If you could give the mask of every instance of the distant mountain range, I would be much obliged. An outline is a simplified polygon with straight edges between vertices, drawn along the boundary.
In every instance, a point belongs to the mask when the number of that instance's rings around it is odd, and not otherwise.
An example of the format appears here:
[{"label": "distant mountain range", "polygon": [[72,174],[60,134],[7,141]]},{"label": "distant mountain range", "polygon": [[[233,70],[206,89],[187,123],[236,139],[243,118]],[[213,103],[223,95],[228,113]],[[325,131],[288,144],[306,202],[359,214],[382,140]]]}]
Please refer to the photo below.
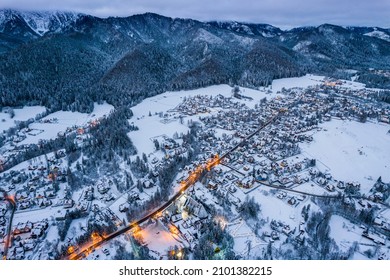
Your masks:
[{"label": "distant mountain range", "polygon": [[390,87],[390,79],[368,69],[390,70],[390,30],[377,27],[344,27],[326,24],[315,27],[302,27],[285,31],[270,25],[233,22],[202,22],[190,19],[175,19],[149,13],[122,18],[100,18],[89,15],[65,12],[23,12],[11,10],[0,10],[0,106],[34,104],[40,104],[56,109],[89,111],[94,101],[105,100],[117,106],[133,104],[145,98],[167,90],[187,89],[223,83],[254,87],[270,84],[273,79],[300,75],[310,72],[347,78],[356,69],[360,80],[374,86]]}]

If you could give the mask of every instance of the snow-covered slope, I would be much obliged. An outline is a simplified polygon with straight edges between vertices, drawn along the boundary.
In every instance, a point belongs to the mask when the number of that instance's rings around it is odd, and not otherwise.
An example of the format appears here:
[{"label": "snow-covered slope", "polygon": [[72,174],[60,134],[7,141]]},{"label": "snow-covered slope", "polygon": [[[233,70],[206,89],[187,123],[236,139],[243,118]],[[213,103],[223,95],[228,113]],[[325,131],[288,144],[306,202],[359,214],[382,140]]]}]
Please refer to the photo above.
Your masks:
[{"label": "snow-covered slope", "polygon": [[374,31],[363,34],[366,36],[374,37],[390,42],[390,36],[384,32],[379,30],[374,30]]},{"label": "snow-covered slope", "polygon": [[80,16],[81,14],[69,12],[61,12],[57,11],[47,12],[26,12],[6,9],[4,10],[0,10],[0,32],[9,32],[13,30],[20,25],[24,25],[24,27],[29,29],[38,35],[42,36],[48,32],[56,32],[60,31],[76,21]]},{"label": "snow-covered slope", "polygon": [[41,35],[42,35],[50,31],[55,32],[61,30],[74,22],[79,18],[80,14],[69,12],[61,12],[55,11],[57,12],[31,12],[27,13],[23,12],[21,14],[29,26],[36,32]]},{"label": "snow-covered slope", "polygon": [[263,37],[270,38],[272,38],[280,35],[284,32],[280,29],[271,25],[265,24],[239,23],[241,22],[231,21],[213,21],[207,23],[210,24],[210,25],[237,33],[248,35],[259,35]]}]

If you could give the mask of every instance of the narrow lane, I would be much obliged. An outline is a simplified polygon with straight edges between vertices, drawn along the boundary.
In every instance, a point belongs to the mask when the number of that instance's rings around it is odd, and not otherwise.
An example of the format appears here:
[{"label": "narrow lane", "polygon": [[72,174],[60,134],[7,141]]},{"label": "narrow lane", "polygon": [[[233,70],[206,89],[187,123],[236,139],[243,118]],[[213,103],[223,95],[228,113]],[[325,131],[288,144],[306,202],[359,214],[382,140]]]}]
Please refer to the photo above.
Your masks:
[{"label": "narrow lane", "polygon": [[339,195],[322,195],[314,194],[302,191],[291,189],[284,187],[273,185],[256,179],[255,181],[260,184],[267,187],[271,188],[285,191],[289,192],[296,193],[313,197],[322,198],[340,199],[343,197]]}]

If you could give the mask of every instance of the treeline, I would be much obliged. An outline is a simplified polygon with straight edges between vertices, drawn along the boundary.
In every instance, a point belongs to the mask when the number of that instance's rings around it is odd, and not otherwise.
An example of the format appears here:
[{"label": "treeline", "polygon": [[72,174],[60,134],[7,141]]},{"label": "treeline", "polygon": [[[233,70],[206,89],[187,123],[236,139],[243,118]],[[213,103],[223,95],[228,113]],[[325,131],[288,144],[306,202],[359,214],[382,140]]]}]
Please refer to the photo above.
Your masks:
[{"label": "treeline", "polygon": [[[0,56],[0,78],[1,90],[0,106],[41,105],[53,110],[66,110],[88,112],[93,111],[93,103],[105,100],[116,107],[133,105],[150,96],[170,90],[192,89],[217,84],[226,83],[257,87],[269,84],[273,79],[303,74],[308,68],[303,57],[298,57],[292,52],[272,42],[256,39],[257,43],[252,47],[243,45],[240,39],[232,40],[227,30],[220,34],[225,44],[209,42],[205,53],[205,42],[196,40],[197,33],[187,32],[178,37],[168,38],[172,43],[168,44],[156,35],[153,42],[147,43],[143,41],[123,40],[110,45],[98,39],[92,41],[90,36],[100,37],[103,27],[91,20],[89,34],[78,31],[69,33],[48,35],[43,38],[33,41],[11,52]],[[105,30],[107,38],[113,39],[116,35]]]},{"label": "treeline", "polygon": [[[378,93],[378,99],[381,101],[388,103],[390,103],[390,90],[383,90]],[[388,88],[390,88],[390,81],[389,84]]]},{"label": "treeline", "polygon": [[79,158],[81,150],[89,157],[85,161],[85,165],[94,161],[94,165],[102,160],[109,162],[113,160],[116,154],[126,159],[130,156],[136,154],[136,149],[131,140],[127,135],[128,132],[139,129],[135,126],[129,124],[128,120],[133,114],[131,110],[127,107],[123,106],[114,111],[107,117],[101,120],[100,124],[90,128],[89,131],[91,135],[81,149],[75,144],[76,132],[72,132],[64,137],[59,137],[49,140],[43,140],[38,144],[30,144],[26,149],[22,149],[8,160],[3,166],[4,171],[20,163],[41,155],[45,154],[65,148],[71,164]]},{"label": "treeline", "polygon": [[193,253],[193,258],[196,260],[210,260],[214,259],[233,260],[238,259],[233,249],[234,244],[234,240],[232,236],[227,232],[227,228],[218,223],[213,219],[211,219],[206,221],[201,229],[202,234],[200,236],[198,244],[194,246]]},{"label": "treeline", "polygon": [[99,124],[89,129],[91,137],[88,139],[87,144],[83,150],[90,160],[99,162],[103,160],[109,162],[113,161],[116,154],[126,160],[132,155],[136,154],[136,149],[131,140],[126,133],[139,129],[137,127],[130,124],[128,120],[133,116],[132,112],[126,105],[118,108],[107,117],[101,120]]},{"label": "treeline", "polygon": [[12,52],[0,56],[0,78],[1,90],[0,106],[41,105],[53,110],[68,110],[84,112],[91,112],[93,108],[93,101],[99,101],[99,94],[91,89],[97,83],[110,64],[107,55],[84,42],[79,38],[57,34],[27,44]]},{"label": "treeline", "polygon": [[[358,77],[358,82],[365,83],[367,87],[376,88],[390,89],[390,77],[384,76],[386,75],[381,75],[370,72],[366,72],[360,73]],[[382,95],[380,96],[380,100],[385,102],[390,103],[390,96],[389,91],[384,91]]]},{"label": "treeline", "polygon": [[[161,205],[163,201],[167,201],[172,191],[173,182],[180,169],[192,162],[199,152],[199,144],[196,139],[199,128],[196,124],[191,126],[189,133],[183,135],[183,144],[188,150],[187,155],[176,155],[164,161],[164,163],[158,171],[158,179],[157,177],[159,188],[150,199],[141,205],[130,201],[130,206],[126,214],[128,221],[131,222],[141,217],[145,213]],[[146,166],[146,155],[141,158],[137,157],[134,163],[138,163],[141,166]],[[141,192],[142,190],[141,182],[137,182],[137,187]],[[137,173],[140,175],[149,176],[149,178],[153,178],[152,174],[146,175],[143,173]],[[139,167],[135,169],[136,173],[140,171]],[[134,172],[134,165],[131,170]],[[155,178],[150,180],[156,180]]]}]

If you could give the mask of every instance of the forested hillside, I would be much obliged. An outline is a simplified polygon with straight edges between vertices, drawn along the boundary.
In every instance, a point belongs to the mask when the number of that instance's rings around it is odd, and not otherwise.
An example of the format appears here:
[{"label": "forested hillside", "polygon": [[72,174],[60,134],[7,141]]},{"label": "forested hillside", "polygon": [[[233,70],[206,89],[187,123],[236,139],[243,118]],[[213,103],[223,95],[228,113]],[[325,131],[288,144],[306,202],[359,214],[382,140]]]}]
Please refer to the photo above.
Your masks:
[{"label": "forested hillside", "polygon": [[116,106],[134,104],[147,97],[169,90],[189,89],[215,84],[228,83],[251,87],[269,85],[273,79],[301,75],[306,73],[335,74],[349,78],[349,69],[357,70],[361,81],[373,86],[390,87],[389,78],[369,71],[370,68],[389,70],[390,60],[390,43],[386,38],[390,33],[388,29],[360,28],[347,28],[325,24],[318,27],[297,28],[287,31],[265,24],[245,24],[234,22],[201,22],[189,19],[174,19],[150,13],[123,18],[99,18],[87,15],[56,12],[55,16],[49,13],[31,13],[3,10],[0,14],[0,75],[1,93],[0,106],[16,106],[30,104],[44,105],[52,109],[75,110],[90,113],[94,101],[106,100]]}]

